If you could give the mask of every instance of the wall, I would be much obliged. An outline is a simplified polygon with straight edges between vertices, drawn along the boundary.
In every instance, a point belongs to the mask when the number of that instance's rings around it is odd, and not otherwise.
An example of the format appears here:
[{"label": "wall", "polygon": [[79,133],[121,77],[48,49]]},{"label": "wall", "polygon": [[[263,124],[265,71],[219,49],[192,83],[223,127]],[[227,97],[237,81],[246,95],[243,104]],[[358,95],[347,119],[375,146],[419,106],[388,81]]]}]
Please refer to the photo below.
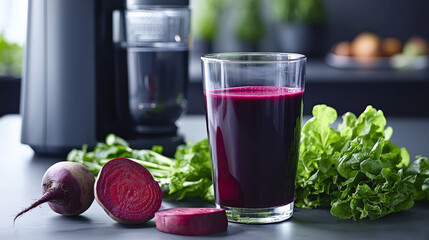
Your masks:
[{"label": "wall", "polygon": [[28,2],[27,0],[0,0],[0,32],[4,32],[5,36],[8,41],[15,42],[20,44],[24,44],[25,40],[26,32],[27,10],[27,6]]},{"label": "wall", "polygon": [[[414,35],[420,35],[429,40],[429,0],[323,0],[328,17],[326,25],[324,38],[319,40],[323,41],[323,50],[326,51],[331,48],[334,43],[344,40],[351,40],[359,33],[365,31],[371,31],[376,33],[383,37],[396,37],[403,41]],[[239,44],[234,37],[234,26],[233,22],[235,9],[229,6],[223,14],[219,26],[222,26],[216,41],[214,48],[215,51],[234,51],[239,48]],[[266,23],[267,33],[261,44],[260,50],[267,51],[279,51],[279,46],[276,31],[277,23],[272,16],[270,6],[272,0],[260,0],[264,2],[262,12]]]}]

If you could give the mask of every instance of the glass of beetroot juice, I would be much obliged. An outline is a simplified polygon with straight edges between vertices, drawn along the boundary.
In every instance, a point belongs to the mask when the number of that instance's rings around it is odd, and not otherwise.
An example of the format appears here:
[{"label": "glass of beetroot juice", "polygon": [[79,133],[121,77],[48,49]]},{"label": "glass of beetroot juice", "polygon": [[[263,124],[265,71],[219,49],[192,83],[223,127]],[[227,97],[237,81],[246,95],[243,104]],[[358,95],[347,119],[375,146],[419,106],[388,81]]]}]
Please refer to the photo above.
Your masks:
[{"label": "glass of beetroot juice", "polygon": [[283,221],[291,217],[293,213],[295,183],[301,128],[306,59],[305,55],[284,53],[223,53],[204,55],[202,59],[203,80],[206,112],[206,121],[210,148],[212,172],[216,206],[226,210],[229,221],[241,223],[271,223]]}]

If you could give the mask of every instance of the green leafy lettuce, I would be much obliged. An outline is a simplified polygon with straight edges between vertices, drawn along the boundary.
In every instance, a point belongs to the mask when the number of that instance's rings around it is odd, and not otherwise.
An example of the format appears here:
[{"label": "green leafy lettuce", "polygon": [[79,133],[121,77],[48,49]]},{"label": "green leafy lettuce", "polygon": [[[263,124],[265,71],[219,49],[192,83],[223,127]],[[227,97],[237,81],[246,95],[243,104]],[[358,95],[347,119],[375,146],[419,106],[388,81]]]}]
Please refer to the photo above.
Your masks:
[{"label": "green leafy lettuce", "polygon": [[[416,161],[410,164],[410,158],[406,149],[401,148],[389,141],[393,132],[392,128],[386,126],[386,120],[382,112],[370,106],[358,117],[352,113],[345,113],[336,128],[331,127],[337,120],[337,112],[332,108],[325,105],[316,105],[313,109],[313,116],[302,128],[296,185],[295,206],[304,208],[328,207],[333,215],[343,219],[352,218],[356,220],[365,218],[376,219],[390,213],[411,208],[416,200],[429,200],[429,158],[418,156]],[[174,158],[169,158],[162,155],[162,147],[155,146],[150,150],[138,150],[130,148],[127,141],[110,133],[106,138],[106,142],[97,144],[93,151],[89,151],[85,144],[81,150],[76,149],[70,152],[67,159],[85,164],[96,177],[104,164],[114,158],[123,157],[130,158],[147,168],[160,184],[164,192],[164,197],[173,197],[178,200],[188,197],[198,197],[213,202],[214,198],[211,176],[209,146],[207,140],[178,147]],[[270,151],[268,148],[260,151]]]},{"label": "green leafy lettuce", "polygon": [[429,158],[420,156],[417,156],[417,158],[408,168],[405,172],[405,175],[409,176],[409,175],[413,176],[415,174],[416,178],[414,186],[414,200],[418,201],[421,200],[429,200]]},{"label": "green leafy lettuce", "polygon": [[211,178],[210,157],[208,144],[207,140],[200,141],[194,145],[190,144],[180,146],[177,150],[174,159],[161,155],[163,147],[155,146],[150,150],[143,149],[139,150],[132,149],[125,140],[117,136],[111,134],[106,137],[106,142],[97,144],[93,151],[88,152],[88,148],[85,144],[81,149],[74,149],[67,155],[67,160],[81,163],[87,167],[93,174],[96,177],[104,164],[115,158],[123,157],[132,159],[143,166],[150,171],[155,180],[159,182],[164,193],[164,198],[170,198],[174,197],[178,200],[188,197],[199,197],[208,201],[213,202],[214,196]]},{"label": "green leafy lettuce", "polygon": [[410,160],[409,154],[405,148],[401,148],[389,141],[393,132],[391,127],[386,127],[386,120],[382,111],[378,110],[369,105],[359,117],[351,113],[347,113],[342,116],[342,121],[335,130],[331,125],[337,120],[337,112],[332,108],[325,105],[316,105],[313,109],[313,117],[303,127],[302,131],[296,185],[295,205],[302,208],[331,207],[331,213],[335,216],[345,219],[353,218],[354,220],[366,218],[375,219],[397,211],[409,209],[414,205],[414,200],[429,199],[429,162],[427,158],[420,158],[408,167]]}]

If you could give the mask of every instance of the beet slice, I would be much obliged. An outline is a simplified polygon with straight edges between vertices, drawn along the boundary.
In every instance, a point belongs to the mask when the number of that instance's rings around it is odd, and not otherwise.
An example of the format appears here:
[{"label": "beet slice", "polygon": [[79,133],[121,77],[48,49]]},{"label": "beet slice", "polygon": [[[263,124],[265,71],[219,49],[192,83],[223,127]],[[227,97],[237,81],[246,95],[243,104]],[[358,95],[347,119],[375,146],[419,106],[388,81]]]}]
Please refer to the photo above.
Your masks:
[{"label": "beet slice", "polygon": [[95,184],[95,197],[97,201],[111,218],[120,223],[129,224],[138,224],[143,223],[153,218],[155,213],[159,210],[162,202],[162,192],[158,182],[155,181],[149,171],[138,163],[126,158],[116,158],[106,163],[101,170]]},{"label": "beet slice", "polygon": [[208,208],[174,208],[160,211],[155,214],[155,218],[156,226],[159,231],[173,234],[193,236],[214,234],[226,231],[228,224],[226,214],[224,209]]}]

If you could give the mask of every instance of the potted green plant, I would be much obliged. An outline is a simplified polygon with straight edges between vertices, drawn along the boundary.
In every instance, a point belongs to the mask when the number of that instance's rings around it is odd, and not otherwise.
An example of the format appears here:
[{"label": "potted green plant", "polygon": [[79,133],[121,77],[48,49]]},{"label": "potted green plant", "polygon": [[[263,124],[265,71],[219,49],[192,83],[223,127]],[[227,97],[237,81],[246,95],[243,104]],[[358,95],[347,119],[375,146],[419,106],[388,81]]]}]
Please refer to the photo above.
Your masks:
[{"label": "potted green plant", "polygon": [[194,55],[198,55],[198,59],[201,55],[212,52],[213,48],[213,43],[216,37],[218,30],[218,21],[221,10],[222,4],[222,0],[198,0],[193,2],[192,11],[191,25],[192,39],[192,50]]},{"label": "potted green plant", "polygon": [[15,43],[12,43],[6,40],[2,32],[0,32],[0,76],[20,77],[21,75],[22,60],[23,50],[21,46]]},{"label": "potted green plant", "polygon": [[326,18],[324,6],[322,0],[273,0],[272,5],[272,11],[273,15],[278,22],[278,38],[280,47],[282,51],[291,52],[298,52],[308,54],[315,54],[320,47],[323,37],[323,28]]},{"label": "potted green plant", "polygon": [[237,0],[236,5],[236,17],[235,34],[236,38],[240,41],[241,49],[239,50],[248,51],[254,51],[258,50],[258,45],[263,38],[265,34],[265,26],[261,14],[261,5],[260,0]]}]

